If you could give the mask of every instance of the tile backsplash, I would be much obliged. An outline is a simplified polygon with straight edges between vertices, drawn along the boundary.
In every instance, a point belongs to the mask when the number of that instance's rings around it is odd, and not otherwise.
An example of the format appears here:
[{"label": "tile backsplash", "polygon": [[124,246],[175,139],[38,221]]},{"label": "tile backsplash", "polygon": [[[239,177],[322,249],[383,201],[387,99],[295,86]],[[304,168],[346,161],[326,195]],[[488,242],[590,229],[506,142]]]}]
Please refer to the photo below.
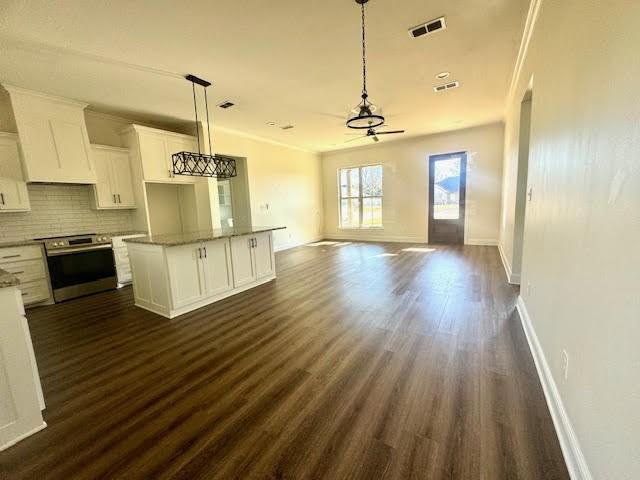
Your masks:
[{"label": "tile backsplash", "polygon": [[36,238],[79,234],[121,232],[132,230],[133,222],[131,210],[120,210],[108,211],[90,209],[90,185],[42,184],[30,184],[28,189],[31,206],[31,212],[15,213],[0,213],[0,242],[25,240]]}]

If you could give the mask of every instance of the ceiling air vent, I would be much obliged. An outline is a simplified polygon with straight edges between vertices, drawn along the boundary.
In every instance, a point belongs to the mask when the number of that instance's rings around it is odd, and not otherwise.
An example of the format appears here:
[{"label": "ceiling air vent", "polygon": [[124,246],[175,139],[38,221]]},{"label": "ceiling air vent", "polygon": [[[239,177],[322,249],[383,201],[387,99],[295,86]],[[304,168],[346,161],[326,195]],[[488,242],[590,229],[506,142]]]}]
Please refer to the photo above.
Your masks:
[{"label": "ceiling air vent", "polygon": [[229,101],[225,101],[217,106],[223,109],[227,109],[235,105],[235,104]]},{"label": "ceiling air vent", "polygon": [[281,130],[287,130],[292,129],[295,127],[292,125],[286,125],[279,128],[283,129]]},{"label": "ceiling air vent", "polygon": [[457,88],[459,87],[459,83],[458,81],[454,81],[446,84],[435,86],[434,89],[435,92],[440,92],[452,89]]},{"label": "ceiling air vent", "polygon": [[428,22],[409,29],[409,33],[412,38],[416,38],[427,35],[446,29],[446,23],[444,17],[440,17],[440,18],[432,20]]}]

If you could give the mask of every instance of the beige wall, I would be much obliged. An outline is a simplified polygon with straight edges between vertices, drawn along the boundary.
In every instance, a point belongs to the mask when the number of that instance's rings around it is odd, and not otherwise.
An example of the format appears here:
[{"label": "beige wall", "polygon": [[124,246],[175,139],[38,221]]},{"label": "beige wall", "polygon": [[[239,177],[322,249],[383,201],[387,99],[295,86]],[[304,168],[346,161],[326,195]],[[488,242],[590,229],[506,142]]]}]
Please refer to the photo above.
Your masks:
[{"label": "beige wall", "polygon": [[[428,156],[434,154],[463,151],[468,151],[465,239],[466,243],[485,244],[497,244],[499,226],[500,186],[502,171],[503,139],[503,125],[499,123],[467,129],[376,144],[364,147],[326,153],[322,155],[324,200],[325,236],[332,238],[427,242],[428,190]],[[368,164],[383,164],[383,229],[367,230],[339,229],[337,170],[342,167]]]},{"label": "beige wall", "polygon": [[[509,102],[506,123],[504,195],[501,244],[509,267],[512,260],[513,231],[520,103],[533,76],[532,126],[529,165],[529,183],[534,195],[526,210],[521,295],[576,437],[594,479],[640,479],[640,253],[640,63],[637,51],[640,44],[640,3],[624,0],[580,0],[550,1],[544,0],[513,99]],[[565,381],[562,368],[562,349],[569,354],[569,375]]]},{"label": "beige wall", "polygon": [[216,129],[213,133],[214,150],[218,153],[246,158],[252,221],[253,225],[265,225],[286,226],[287,230],[274,232],[274,244],[276,249],[282,249],[316,240],[322,237],[322,206],[321,167],[319,154],[293,148],[246,136],[233,132]]}]

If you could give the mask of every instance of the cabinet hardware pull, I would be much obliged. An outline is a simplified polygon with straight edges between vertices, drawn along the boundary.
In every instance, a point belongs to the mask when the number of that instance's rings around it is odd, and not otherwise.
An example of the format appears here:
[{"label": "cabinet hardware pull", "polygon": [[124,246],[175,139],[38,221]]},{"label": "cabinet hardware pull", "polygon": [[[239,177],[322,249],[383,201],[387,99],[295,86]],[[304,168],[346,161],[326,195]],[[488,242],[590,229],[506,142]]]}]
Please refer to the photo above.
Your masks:
[{"label": "cabinet hardware pull", "polygon": [[4,259],[13,258],[18,258],[22,255],[18,254],[14,254],[16,255],[10,255],[1,257]]},{"label": "cabinet hardware pull", "polygon": [[207,258],[207,250],[205,246],[204,249],[204,257]]},{"label": "cabinet hardware pull", "polygon": [[25,272],[23,271],[17,271],[12,273],[15,275],[23,274]]},{"label": "cabinet hardware pull", "polygon": [[23,296],[25,296],[29,293],[27,292],[21,292],[22,297]]},{"label": "cabinet hardware pull", "polygon": [[116,195],[114,194],[112,194],[113,199],[113,203],[117,203],[116,199]]},{"label": "cabinet hardware pull", "polygon": [[120,203],[121,205],[122,201],[121,203],[121,198],[120,194],[117,194],[118,198],[118,203]]},{"label": "cabinet hardware pull", "polygon": [[198,253],[198,258],[201,259],[202,257],[201,248],[199,248],[197,249]]},{"label": "cabinet hardware pull", "polygon": [[2,205],[6,204],[5,203],[4,197],[4,193],[0,193],[0,197]]}]

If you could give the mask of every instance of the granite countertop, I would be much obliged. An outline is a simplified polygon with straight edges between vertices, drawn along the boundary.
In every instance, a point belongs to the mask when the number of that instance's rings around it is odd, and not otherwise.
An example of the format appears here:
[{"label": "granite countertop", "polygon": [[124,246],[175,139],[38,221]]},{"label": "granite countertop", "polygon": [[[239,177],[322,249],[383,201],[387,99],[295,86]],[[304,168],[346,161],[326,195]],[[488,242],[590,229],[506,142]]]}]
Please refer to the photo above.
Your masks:
[{"label": "granite countertop", "polygon": [[0,288],[4,288],[19,285],[20,281],[16,276],[0,268]]},{"label": "granite countertop", "polygon": [[44,241],[34,240],[16,240],[18,241],[0,242],[0,248],[7,247],[17,247],[21,246],[38,245],[42,245]]},{"label": "granite countertop", "polygon": [[176,234],[150,235],[123,240],[127,243],[146,244],[152,245],[171,246],[177,246],[230,237],[246,235],[263,232],[285,229],[287,227],[277,226],[258,226],[254,227],[236,227],[207,230]]},{"label": "granite countertop", "polygon": [[[111,237],[118,237],[132,235],[145,235],[145,236],[149,233],[146,231],[126,231],[122,232],[113,232],[109,233],[109,232],[104,233],[104,235],[107,235]],[[102,235],[102,233],[99,234]]]}]

